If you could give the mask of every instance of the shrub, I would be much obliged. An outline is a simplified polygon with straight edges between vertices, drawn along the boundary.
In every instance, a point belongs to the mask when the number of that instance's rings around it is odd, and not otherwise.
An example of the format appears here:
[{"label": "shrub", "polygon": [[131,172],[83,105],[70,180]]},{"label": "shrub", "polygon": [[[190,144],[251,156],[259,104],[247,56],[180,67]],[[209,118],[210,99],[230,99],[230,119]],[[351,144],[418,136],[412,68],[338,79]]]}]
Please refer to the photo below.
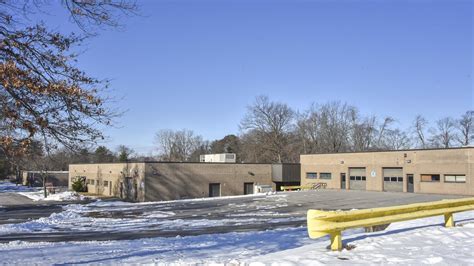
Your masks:
[{"label": "shrub", "polygon": [[85,178],[79,177],[74,180],[72,184],[72,189],[77,192],[87,192],[87,187],[85,183]]}]

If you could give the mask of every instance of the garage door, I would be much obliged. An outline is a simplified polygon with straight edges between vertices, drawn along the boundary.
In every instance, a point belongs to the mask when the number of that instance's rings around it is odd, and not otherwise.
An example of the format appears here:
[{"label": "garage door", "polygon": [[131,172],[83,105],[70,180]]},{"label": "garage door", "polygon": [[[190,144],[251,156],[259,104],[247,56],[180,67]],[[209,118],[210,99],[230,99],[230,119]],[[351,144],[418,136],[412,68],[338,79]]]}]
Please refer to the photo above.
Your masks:
[{"label": "garage door", "polygon": [[383,190],[386,191],[399,192],[403,192],[403,169],[401,168],[383,168]]},{"label": "garage door", "polygon": [[354,190],[366,190],[366,169],[364,168],[350,168],[349,171],[349,189]]}]

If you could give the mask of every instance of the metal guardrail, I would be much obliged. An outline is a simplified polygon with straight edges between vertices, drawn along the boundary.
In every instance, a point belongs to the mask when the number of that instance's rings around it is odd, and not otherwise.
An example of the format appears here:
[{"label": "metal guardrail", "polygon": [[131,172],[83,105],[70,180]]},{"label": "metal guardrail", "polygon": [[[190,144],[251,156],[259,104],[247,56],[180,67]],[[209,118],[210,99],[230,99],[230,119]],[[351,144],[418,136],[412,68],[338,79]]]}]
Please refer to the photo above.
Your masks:
[{"label": "metal guardrail", "polygon": [[309,190],[324,189],[328,186],[327,185],[326,183],[312,183],[314,184],[310,184],[302,186],[281,186],[281,190],[283,191],[302,190]]},{"label": "metal guardrail", "polygon": [[307,223],[308,233],[310,238],[319,238],[330,234],[331,246],[331,250],[335,251],[343,250],[341,232],[347,229],[365,227],[388,224],[394,222],[404,221],[440,215],[444,215],[445,223],[446,227],[454,227],[453,213],[474,210],[474,198],[468,198],[466,199],[444,200],[433,202],[411,204],[398,206],[348,211],[329,211],[309,210],[307,213]]}]

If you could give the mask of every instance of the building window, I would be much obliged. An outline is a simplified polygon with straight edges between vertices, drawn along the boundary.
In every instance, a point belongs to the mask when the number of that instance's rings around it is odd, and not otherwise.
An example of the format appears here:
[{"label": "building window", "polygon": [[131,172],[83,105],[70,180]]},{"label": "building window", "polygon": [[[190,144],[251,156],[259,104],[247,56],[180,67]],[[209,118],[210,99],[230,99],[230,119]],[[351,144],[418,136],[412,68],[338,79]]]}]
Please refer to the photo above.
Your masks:
[{"label": "building window", "polygon": [[331,178],[331,173],[320,173],[320,179],[331,179],[332,177]]},{"label": "building window", "polygon": [[366,176],[350,176],[350,180],[361,181],[366,181]]},{"label": "building window", "polygon": [[444,175],[445,181],[445,182],[452,183],[465,183],[466,181],[466,176],[464,175]]},{"label": "building window", "polygon": [[384,182],[403,182],[403,177],[384,177]]},{"label": "building window", "polygon": [[424,182],[440,182],[440,175],[438,174],[422,174],[421,177],[421,181]]},{"label": "building window", "polygon": [[306,174],[306,178],[309,179],[316,179],[317,177],[317,173],[315,172],[307,172]]}]

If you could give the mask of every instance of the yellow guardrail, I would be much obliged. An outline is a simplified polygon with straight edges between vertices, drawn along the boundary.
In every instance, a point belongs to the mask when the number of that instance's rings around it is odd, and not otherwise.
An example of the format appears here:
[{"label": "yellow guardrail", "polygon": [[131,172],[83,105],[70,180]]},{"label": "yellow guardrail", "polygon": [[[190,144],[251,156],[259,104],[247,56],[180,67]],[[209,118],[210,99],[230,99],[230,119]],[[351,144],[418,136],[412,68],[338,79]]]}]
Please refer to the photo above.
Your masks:
[{"label": "yellow guardrail", "polygon": [[330,235],[331,246],[331,250],[342,250],[342,241],[341,232],[347,229],[365,227],[388,224],[394,222],[404,221],[440,215],[444,215],[446,228],[454,226],[453,213],[471,210],[474,210],[474,198],[465,198],[467,199],[443,200],[434,202],[420,203],[406,205],[359,210],[347,211],[331,211],[309,210],[307,213],[307,226],[309,237],[314,239],[328,235]]},{"label": "yellow guardrail", "polygon": [[309,184],[302,186],[281,186],[281,190],[284,191],[301,190],[309,190],[326,188],[327,184],[325,183],[315,183],[313,184]]}]

